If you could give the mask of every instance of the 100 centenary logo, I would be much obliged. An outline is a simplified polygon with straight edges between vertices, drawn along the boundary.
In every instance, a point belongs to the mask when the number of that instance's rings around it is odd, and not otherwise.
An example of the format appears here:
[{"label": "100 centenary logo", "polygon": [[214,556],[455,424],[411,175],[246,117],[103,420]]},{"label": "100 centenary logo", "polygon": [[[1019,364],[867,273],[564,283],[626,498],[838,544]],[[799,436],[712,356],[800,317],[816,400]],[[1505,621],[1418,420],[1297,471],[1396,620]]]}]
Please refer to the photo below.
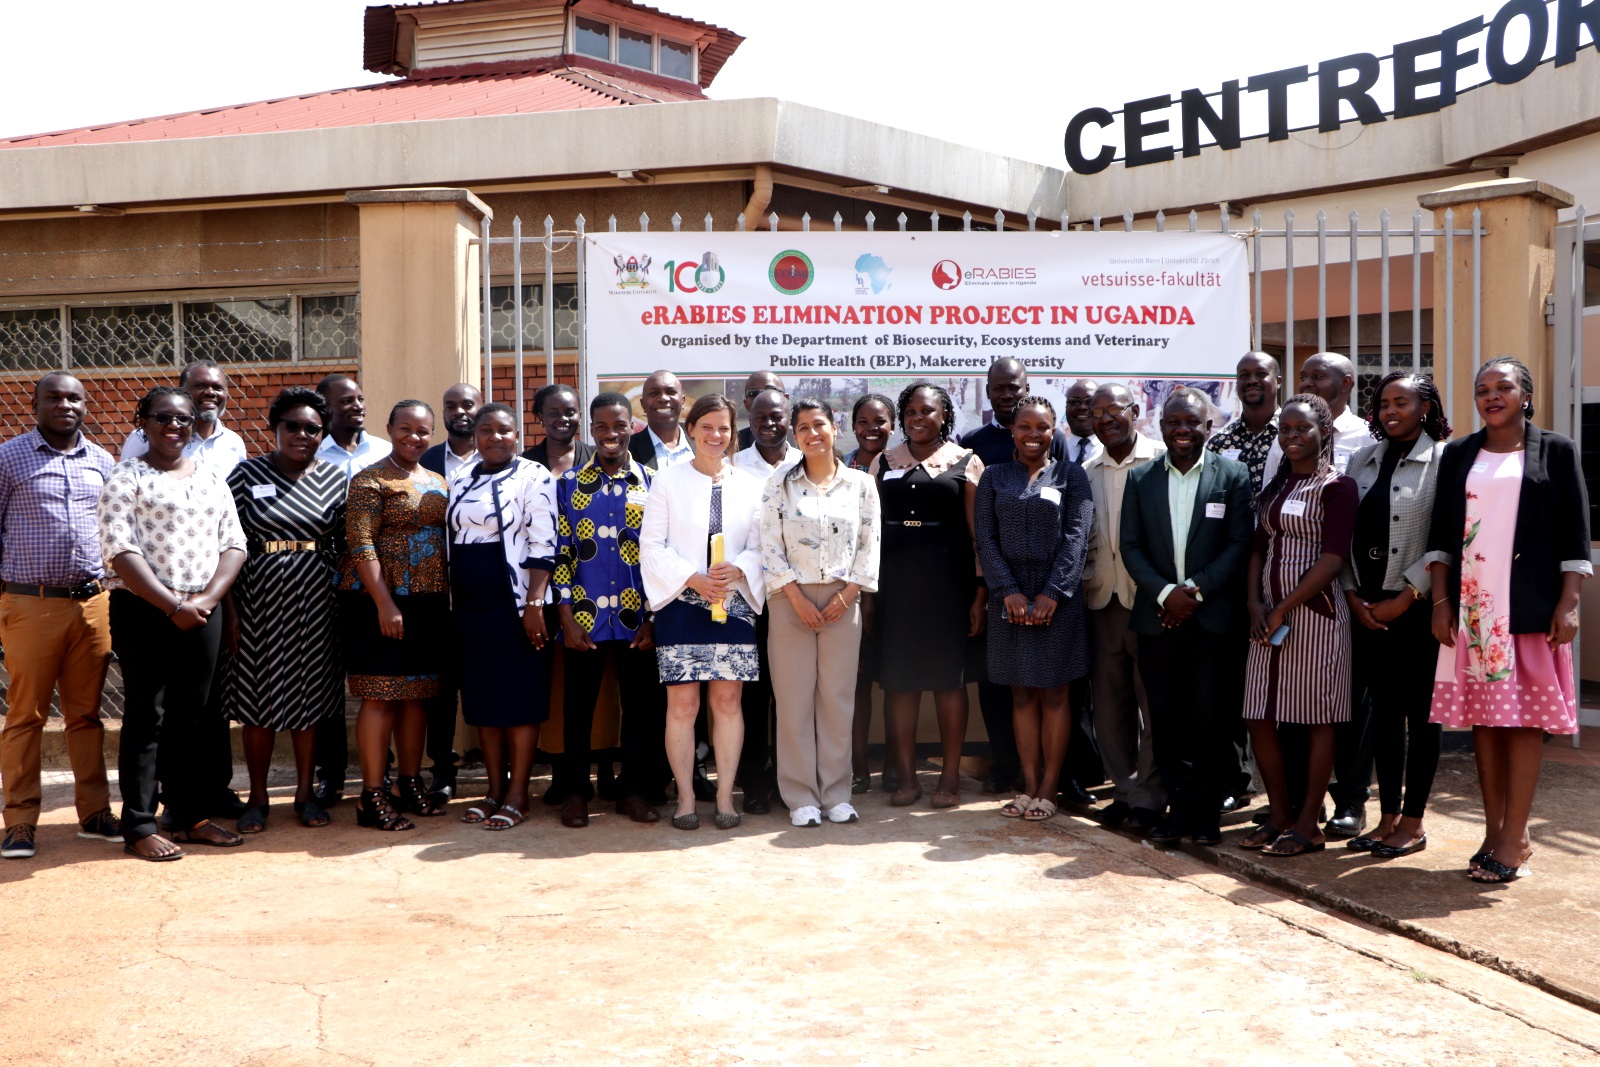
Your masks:
[{"label": "100 centenary logo", "polygon": [[706,250],[698,260],[669,261],[665,266],[670,292],[714,294],[722,288],[726,280],[726,273],[716,253]]}]

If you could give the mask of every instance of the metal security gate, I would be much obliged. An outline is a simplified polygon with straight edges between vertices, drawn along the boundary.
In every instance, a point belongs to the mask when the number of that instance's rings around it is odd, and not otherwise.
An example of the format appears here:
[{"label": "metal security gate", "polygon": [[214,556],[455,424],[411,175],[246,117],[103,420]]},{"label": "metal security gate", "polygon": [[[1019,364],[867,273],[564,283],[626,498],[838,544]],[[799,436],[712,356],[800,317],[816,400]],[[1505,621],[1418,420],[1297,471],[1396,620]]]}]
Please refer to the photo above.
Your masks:
[{"label": "metal security gate", "polygon": [[[1600,221],[1589,221],[1581,204],[1575,210],[1573,222],[1558,225],[1554,232],[1555,274],[1548,310],[1553,332],[1554,401],[1553,428],[1573,439],[1583,460],[1589,491],[1591,539],[1600,534],[1596,519],[1600,510],[1593,480],[1588,477],[1596,461],[1585,441],[1585,422],[1593,421],[1600,432],[1600,386],[1584,385],[1584,325],[1591,297],[1587,290],[1587,250],[1593,248],[1600,259]],[[1573,647],[1580,703],[1580,727],[1600,727],[1600,712],[1586,711],[1582,706],[1582,630]],[[1600,554],[1591,549],[1591,562],[1600,567]],[[1579,747],[1579,736],[1573,736],[1573,747]],[[1591,298],[1600,301],[1600,292]]]}]

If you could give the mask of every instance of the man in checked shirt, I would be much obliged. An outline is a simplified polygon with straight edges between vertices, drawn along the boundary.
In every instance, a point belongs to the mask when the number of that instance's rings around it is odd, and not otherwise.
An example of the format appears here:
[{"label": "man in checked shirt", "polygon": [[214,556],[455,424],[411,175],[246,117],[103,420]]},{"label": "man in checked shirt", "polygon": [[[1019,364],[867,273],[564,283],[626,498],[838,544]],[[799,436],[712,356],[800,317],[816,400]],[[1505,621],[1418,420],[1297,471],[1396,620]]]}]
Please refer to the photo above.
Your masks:
[{"label": "man in checked shirt", "polygon": [[119,822],[110,809],[100,704],[111,651],[108,603],[94,507],[114,462],[108,453],[81,434],[88,404],[84,385],[68,373],[52,373],[37,382],[34,395],[35,429],[0,445],[0,643],[10,677],[5,726],[0,735],[0,775],[4,788],[6,833],[0,855],[7,859],[32,858],[41,803],[40,743],[53,692],[59,692],[70,764],[74,775],[80,837],[122,843]]}]

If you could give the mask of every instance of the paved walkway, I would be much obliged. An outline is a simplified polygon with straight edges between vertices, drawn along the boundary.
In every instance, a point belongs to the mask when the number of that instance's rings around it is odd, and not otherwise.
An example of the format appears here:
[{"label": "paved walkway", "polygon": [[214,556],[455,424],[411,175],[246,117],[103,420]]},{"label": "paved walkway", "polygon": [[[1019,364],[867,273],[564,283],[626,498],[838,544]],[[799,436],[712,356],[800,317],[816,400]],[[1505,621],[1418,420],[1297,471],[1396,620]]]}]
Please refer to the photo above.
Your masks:
[{"label": "paved walkway", "polygon": [[[142,864],[72,835],[69,789],[53,774],[38,859],[0,863],[7,921],[6,1060],[19,1063],[462,1064],[821,1064],[1125,1062],[1203,1064],[1591,1064],[1600,1053],[1600,1017],[1460,957],[1287,898],[1182,853],[1170,854],[1070,819],[1039,826],[1001,820],[968,780],[969,804],[956,812],[890,808],[877,790],[862,798],[862,823],[801,831],[774,814],[730,832],[637,826],[606,811],[585,831],[560,828],[552,808],[500,835],[440,818],[407,835],[358,830],[346,805],[331,828],[311,832],[293,825],[285,797],[267,834],[228,852],[201,848],[175,865]],[[1532,881],[1505,893],[1496,913],[1517,915]]]}]

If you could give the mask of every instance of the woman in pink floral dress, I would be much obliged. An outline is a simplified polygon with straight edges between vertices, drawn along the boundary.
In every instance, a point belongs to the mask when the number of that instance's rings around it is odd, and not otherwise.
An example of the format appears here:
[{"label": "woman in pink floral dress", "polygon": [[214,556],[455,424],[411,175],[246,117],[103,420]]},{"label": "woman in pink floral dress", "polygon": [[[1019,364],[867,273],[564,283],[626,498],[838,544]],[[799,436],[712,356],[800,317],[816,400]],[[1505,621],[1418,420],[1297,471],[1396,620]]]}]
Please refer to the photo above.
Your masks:
[{"label": "woman in pink floral dress", "polygon": [[1430,720],[1451,727],[1472,727],[1486,821],[1483,844],[1468,864],[1471,877],[1482,882],[1506,882],[1529,873],[1530,844],[1528,822],[1539,773],[1545,734],[1573,734],[1577,723],[1571,643],[1578,629],[1579,584],[1592,573],[1585,487],[1573,441],[1533,425],[1533,382],[1527,366],[1510,357],[1498,357],[1481,367],[1474,382],[1475,403],[1485,428],[1446,447],[1440,465],[1438,494],[1429,539],[1434,635],[1441,641]]}]

